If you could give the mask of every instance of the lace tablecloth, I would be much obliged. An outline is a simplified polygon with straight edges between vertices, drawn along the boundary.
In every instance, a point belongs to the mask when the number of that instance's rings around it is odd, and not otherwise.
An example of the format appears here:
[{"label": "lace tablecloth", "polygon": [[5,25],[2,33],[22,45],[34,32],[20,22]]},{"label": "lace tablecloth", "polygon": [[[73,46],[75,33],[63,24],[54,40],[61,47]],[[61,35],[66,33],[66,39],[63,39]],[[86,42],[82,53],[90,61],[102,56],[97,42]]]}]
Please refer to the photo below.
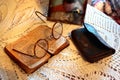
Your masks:
[{"label": "lace tablecloth", "polygon": [[[33,73],[31,74],[27,74],[12,60],[9,57],[4,51],[4,47],[8,44],[16,40],[22,36],[26,34],[33,29],[42,24],[43,24],[40,20],[34,13],[37,10],[42,12],[45,14],[47,13],[48,5],[49,1],[47,0],[1,0],[0,3],[0,80],[120,80],[120,45],[120,28],[113,27],[108,30],[108,28],[98,27],[96,28],[101,35],[112,47],[116,49],[116,53],[111,56],[105,58],[97,62],[93,63],[89,63],[83,59],[71,41],[68,37],[65,37],[69,40],[70,44],[70,45],[58,54],[54,56],[45,64]],[[78,25],[67,24],[63,24],[64,27],[63,36],[67,36],[73,29],[80,28],[80,26]],[[91,16],[87,16],[85,21],[94,25],[96,24],[89,22],[90,17]],[[47,25],[52,26],[54,22],[48,22]],[[110,31],[110,35],[106,35],[106,31]],[[92,10],[88,10],[88,13],[92,13]],[[111,20],[111,22],[115,22],[113,21]],[[108,37],[107,36],[110,36],[110,38]],[[116,25],[111,25],[114,26]],[[111,37],[111,41],[110,39]]]}]

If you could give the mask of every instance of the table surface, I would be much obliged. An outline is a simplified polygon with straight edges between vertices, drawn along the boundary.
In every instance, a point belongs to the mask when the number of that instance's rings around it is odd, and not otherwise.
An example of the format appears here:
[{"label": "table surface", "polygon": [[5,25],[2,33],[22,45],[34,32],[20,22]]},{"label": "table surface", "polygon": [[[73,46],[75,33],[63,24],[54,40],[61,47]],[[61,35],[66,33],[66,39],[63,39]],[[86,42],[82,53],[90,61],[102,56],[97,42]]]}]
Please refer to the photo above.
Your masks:
[{"label": "table surface", "polygon": [[[120,39],[120,34],[119,32],[117,36],[114,32],[113,36],[118,38],[113,40],[117,43],[118,47],[116,47],[112,46],[118,51],[116,53],[111,56],[105,58],[99,61],[94,63],[90,63],[84,60],[81,56],[77,50],[69,37],[67,37],[70,32],[74,29],[82,27],[83,26],[78,25],[68,24],[63,23],[63,36],[64,36],[69,40],[70,44],[70,45],[58,54],[49,59],[48,63],[45,64],[33,73],[31,74],[27,74],[11,59],[9,57],[4,51],[4,47],[8,44],[15,41],[35,28],[40,25],[45,24],[35,15],[35,11],[40,11],[46,14],[46,12],[48,8],[48,0],[1,0],[0,3],[0,80],[85,80],[120,80],[120,55],[119,53],[120,49],[119,45]],[[47,25],[51,27],[54,23],[54,22],[47,21]],[[119,28],[118,33],[120,29],[120,28]],[[105,37],[104,37],[105,39],[107,38]]]}]

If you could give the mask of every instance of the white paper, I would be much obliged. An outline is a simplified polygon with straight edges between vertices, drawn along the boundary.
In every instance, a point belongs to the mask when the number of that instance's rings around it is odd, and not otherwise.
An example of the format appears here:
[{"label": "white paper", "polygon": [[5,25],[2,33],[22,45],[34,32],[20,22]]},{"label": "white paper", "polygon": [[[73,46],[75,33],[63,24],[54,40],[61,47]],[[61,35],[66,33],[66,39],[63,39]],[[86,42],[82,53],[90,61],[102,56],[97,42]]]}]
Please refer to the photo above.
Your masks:
[{"label": "white paper", "polygon": [[120,50],[120,45],[119,47],[120,43],[120,25],[116,23],[113,19],[102,12],[93,7],[88,4],[87,7],[86,11],[85,20],[85,21],[83,22],[88,23],[93,26],[94,26],[94,27],[98,32],[100,35],[109,45],[117,50]]}]

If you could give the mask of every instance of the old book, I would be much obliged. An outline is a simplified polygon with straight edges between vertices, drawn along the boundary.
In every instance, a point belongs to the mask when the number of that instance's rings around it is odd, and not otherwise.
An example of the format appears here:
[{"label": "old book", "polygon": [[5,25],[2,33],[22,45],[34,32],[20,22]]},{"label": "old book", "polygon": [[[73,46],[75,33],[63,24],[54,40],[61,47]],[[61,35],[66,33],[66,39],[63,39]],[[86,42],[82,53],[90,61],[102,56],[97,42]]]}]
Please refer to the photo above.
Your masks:
[{"label": "old book", "polygon": [[[48,37],[49,36],[51,36],[47,34],[45,34],[51,31],[52,29],[45,25],[40,25],[42,26],[39,26],[30,32],[26,35],[22,37],[16,41],[12,43],[7,45],[5,48],[6,53],[10,56],[10,58],[14,60],[26,73],[31,73],[38,69],[41,66],[47,62],[50,57],[56,54],[57,54],[63,49],[69,45],[69,43],[67,39],[62,36],[58,39],[54,39],[48,40]],[[44,39],[48,41],[48,44],[47,46],[49,46],[48,50],[44,49],[44,47],[42,48],[41,46],[41,48],[37,46],[35,46],[36,42],[40,40],[40,39],[43,40],[41,39],[45,40]],[[37,51],[36,53],[34,52]],[[48,35],[48,36],[45,36],[47,35]]]}]

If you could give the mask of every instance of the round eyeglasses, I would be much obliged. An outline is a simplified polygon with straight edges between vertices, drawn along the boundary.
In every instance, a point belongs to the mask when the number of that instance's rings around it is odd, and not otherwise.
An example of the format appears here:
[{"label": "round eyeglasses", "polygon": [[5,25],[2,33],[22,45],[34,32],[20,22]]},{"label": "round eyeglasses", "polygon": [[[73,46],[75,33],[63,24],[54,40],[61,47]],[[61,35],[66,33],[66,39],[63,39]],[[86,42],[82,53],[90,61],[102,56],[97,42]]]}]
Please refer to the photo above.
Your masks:
[{"label": "round eyeglasses", "polygon": [[[56,40],[60,38],[63,32],[63,26],[61,22],[55,22],[55,23],[52,27],[52,29],[49,29],[52,31],[46,31],[45,33],[48,34],[47,38],[43,39],[39,39],[38,42],[37,40],[34,46],[34,56],[39,58],[44,57],[46,53],[48,53],[53,54],[50,52],[52,52],[54,48],[52,50],[51,46],[53,46],[53,44],[49,44],[52,40]],[[38,12],[35,12],[35,13],[42,21],[46,23],[47,22],[43,20],[39,15],[46,17],[47,16],[45,16],[40,12],[36,11]],[[42,34],[44,35],[46,34]]]}]

